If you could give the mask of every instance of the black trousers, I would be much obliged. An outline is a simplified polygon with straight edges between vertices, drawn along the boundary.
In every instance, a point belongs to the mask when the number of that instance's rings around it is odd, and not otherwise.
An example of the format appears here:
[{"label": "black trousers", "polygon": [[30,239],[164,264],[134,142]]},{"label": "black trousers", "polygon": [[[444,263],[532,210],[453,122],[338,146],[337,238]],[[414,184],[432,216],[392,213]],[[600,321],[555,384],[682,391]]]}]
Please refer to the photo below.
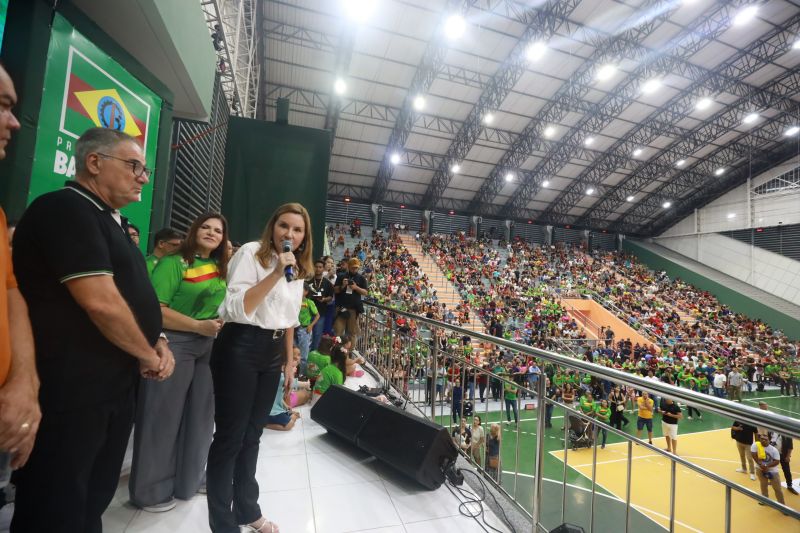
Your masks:
[{"label": "black trousers", "polygon": [[787,460],[785,455],[781,455],[780,459],[780,463],[784,477],[785,483],[786,481],[787,488],[792,488],[793,480],[792,474],[789,461]]},{"label": "black trousers", "polygon": [[102,515],[113,498],[119,482],[120,473],[134,418],[134,392],[132,387],[129,392],[116,399],[70,411],[58,412],[45,408],[33,451],[26,466],[15,473],[14,480],[17,487],[15,509],[10,531],[14,533],[50,532],[57,533],[102,533]]},{"label": "black trousers", "polygon": [[215,342],[211,357],[211,370],[214,384],[216,429],[209,453],[207,468],[207,492],[210,528],[215,533],[240,533],[239,525],[253,523],[263,515],[258,504],[259,488],[255,477],[260,438],[276,396],[284,357],[284,338],[274,338],[272,331],[253,326],[228,322],[223,328]]}]

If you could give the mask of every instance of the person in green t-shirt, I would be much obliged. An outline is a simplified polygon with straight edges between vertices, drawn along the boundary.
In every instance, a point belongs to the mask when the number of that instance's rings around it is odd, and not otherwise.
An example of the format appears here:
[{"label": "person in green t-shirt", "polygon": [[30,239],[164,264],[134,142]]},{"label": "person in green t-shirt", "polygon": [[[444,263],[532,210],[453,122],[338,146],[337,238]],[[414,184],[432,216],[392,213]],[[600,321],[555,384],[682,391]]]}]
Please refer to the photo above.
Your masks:
[{"label": "person in green t-shirt", "polygon": [[[595,408],[594,415],[597,420],[606,424],[610,424],[610,419],[612,412],[607,400],[604,399],[595,404]],[[607,429],[600,427],[598,430],[602,437],[601,449],[605,447],[607,439]]]},{"label": "person in green t-shirt", "polygon": [[[507,422],[510,423],[511,419],[511,413],[513,410],[515,425],[518,425],[517,394],[517,385],[511,382],[506,382],[504,385],[504,396],[506,408]],[[506,373],[505,378],[508,379],[512,376]]]},{"label": "person in green t-shirt", "polygon": [[347,354],[340,346],[336,346],[331,353],[331,363],[322,369],[314,386],[313,391],[315,398],[322,395],[333,385],[343,385],[347,371],[346,366]]},{"label": "person in green t-shirt", "polygon": [[[225,296],[228,258],[227,246],[228,236],[226,219],[221,215],[209,213],[201,216],[194,221],[179,252],[160,258],[150,278],[161,306],[166,337],[175,359],[175,369],[171,378],[164,381],[140,380],[135,421],[136,434],[129,486],[131,502],[146,510],[157,510],[174,505],[173,498],[190,499],[195,495],[204,477],[206,459],[212,439],[214,424],[214,402],[210,360],[213,342],[222,325],[217,311]],[[172,454],[165,454],[163,450],[172,450]]]},{"label": "person in green t-shirt", "polygon": [[697,390],[705,394],[709,394],[709,381],[706,374],[701,371],[696,372],[697,386]]},{"label": "person in green t-shirt", "polygon": [[309,284],[304,284],[303,294],[303,298],[298,318],[299,326],[295,328],[294,343],[300,349],[301,359],[299,369],[301,375],[305,375],[307,367],[307,363],[314,326],[320,318],[316,305],[308,296],[310,291]]},{"label": "person in green t-shirt", "polygon": [[581,412],[586,415],[592,416],[595,411],[595,402],[592,396],[591,392],[587,391],[579,398],[579,407]]},{"label": "person in green t-shirt", "polygon": [[162,257],[175,253],[179,249],[183,240],[180,233],[171,228],[163,228],[155,233],[153,240],[154,246],[151,254],[145,258],[148,275],[152,275],[153,270]]},{"label": "person in green t-shirt", "polygon": [[323,336],[320,341],[318,348],[309,352],[308,356],[306,374],[309,380],[316,380],[320,374],[321,370],[332,363],[330,354],[333,348],[334,341],[332,337]]}]

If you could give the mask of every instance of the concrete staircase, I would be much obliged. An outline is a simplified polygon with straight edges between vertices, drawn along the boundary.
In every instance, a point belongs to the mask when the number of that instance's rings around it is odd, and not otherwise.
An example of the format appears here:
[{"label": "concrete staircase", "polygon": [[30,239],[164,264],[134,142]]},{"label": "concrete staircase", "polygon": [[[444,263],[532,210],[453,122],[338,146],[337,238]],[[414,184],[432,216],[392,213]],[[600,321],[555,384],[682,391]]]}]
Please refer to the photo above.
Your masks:
[{"label": "concrete staircase", "polygon": [[[434,260],[423,252],[421,247],[414,237],[409,235],[400,235],[401,240],[408,250],[418,262],[422,270],[428,277],[430,285],[436,290],[439,302],[446,304],[449,309],[455,309],[457,305],[465,303],[458,292],[454,284],[448,280]],[[487,329],[477,316],[475,310],[471,309],[470,318],[470,323],[464,325],[465,329],[477,332],[484,333]],[[480,343],[473,341],[474,354],[482,354],[483,350]]]}]

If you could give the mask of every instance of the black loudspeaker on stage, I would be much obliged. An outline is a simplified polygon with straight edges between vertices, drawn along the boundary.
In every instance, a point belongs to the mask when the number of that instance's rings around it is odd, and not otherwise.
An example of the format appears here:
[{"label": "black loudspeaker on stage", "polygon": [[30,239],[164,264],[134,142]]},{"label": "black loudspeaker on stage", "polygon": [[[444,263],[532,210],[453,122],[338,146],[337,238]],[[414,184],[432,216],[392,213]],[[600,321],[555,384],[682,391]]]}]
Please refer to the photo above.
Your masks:
[{"label": "black loudspeaker on stage", "polygon": [[384,404],[342,386],[334,385],[321,396],[311,410],[311,418],[329,431],[348,441],[404,474],[414,479],[423,486],[430,489],[436,489],[444,482],[446,471],[454,465],[458,452],[446,429],[434,423],[407,413],[393,406]]}]

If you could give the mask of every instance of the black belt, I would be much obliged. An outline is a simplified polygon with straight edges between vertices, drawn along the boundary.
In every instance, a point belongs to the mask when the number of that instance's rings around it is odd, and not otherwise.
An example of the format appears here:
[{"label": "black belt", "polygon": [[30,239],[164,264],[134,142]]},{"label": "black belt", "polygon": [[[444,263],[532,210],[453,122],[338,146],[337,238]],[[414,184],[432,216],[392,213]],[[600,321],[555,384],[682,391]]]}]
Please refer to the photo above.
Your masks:
[{"label": "black belt", "polygon": [[267,329],[263,330],[268,334],[271,334],[273,339],[279,339],[283,337],[285,333],[285,329]]},{"label": "black belt", "polygon": [[245,324],[233,322],[229,322],[225,324],[224,328],[237,329],[250,330],[254,332],[263,332],[271,336],[274,341],[283,337],[287,329],[268,329],[252,324]]}]

